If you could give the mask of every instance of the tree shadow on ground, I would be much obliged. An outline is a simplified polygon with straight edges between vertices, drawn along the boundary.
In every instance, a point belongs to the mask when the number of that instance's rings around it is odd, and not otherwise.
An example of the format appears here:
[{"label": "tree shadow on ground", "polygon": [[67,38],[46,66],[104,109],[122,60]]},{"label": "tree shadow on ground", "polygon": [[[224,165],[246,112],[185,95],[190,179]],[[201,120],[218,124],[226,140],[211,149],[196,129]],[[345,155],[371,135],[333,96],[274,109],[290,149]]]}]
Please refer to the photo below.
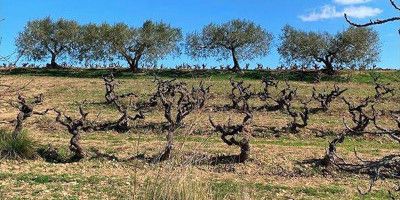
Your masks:
[{"label": "tree shadow on ground", "polygon": [[60,154],[58,149],[52,146],[53,145],[48,145],[47,147],[43,147],[38,149],[37,152],[39,156],[39,157],[43,158],[46,162],[51,163],[62,164],[73,163],[78,162],[82,160],[82,158],[77,157],[73,155],[71,156],[65,156]]},{"label": "tree shadow on ground", "polygon": [[[200,166],[205,165],[214,166],[221,165],[238,164],[240,163],[240,159],[238,155],[222,155],[212,156],[204,154],[191,153],[189,154],[185,154],[182,158],[178,158],[184,160],[179,165],[194,165]],[[91,149],[91,153],[92,155],[89,159],[91,160],[96,159],[112,161],[119,162],[128,162],[137,160],[142,161],[149,164],[154,164],[161,163],[164,162],[160,160],[160,154],[149,156],[145,156],[145,154],[139,154],[126,158],[121,158],[116,156],[112,154],[104,153],[96,149]],[[252,158],[245,162],[252,162],[253,160]],[[170,160],[174,159],[173,156]]]},{"label": "tree shadow on ground", "polygon": [[[113,72],[114,76],[122,79],[126,78],[129,79],[146,78],[157,76],[161,78],[182,78],[186,79],[197,78],[207,78],[212,77],[216,79],[224,79],[228,80],[230,77],[239,79],[252,80],[260,80],[264,77],[273,77],[278,80],[298,81],[302,81],[310,83],[315,83],[315,78],[320,72],[313,70],[301,71],[303,70],[288,70],[284,71],[264,70],[244,70],[239,73],[226,70],[178,70],[174,69],[152,70],[142,70],[141,72],[133,74],[129,69],[115,69],[111,68],[97,69],[73,68],[49,69],[51,68],[14,68],[12,69],[6,69],[0,70],[0,75],[16,75],[39,76],[61,77],[78,78],[100,78],[105,74]],[[345,82],[349,80],[345,77],[341,76],[340,73],[333,75],[321,75],[321,81],[328,81]]]}]

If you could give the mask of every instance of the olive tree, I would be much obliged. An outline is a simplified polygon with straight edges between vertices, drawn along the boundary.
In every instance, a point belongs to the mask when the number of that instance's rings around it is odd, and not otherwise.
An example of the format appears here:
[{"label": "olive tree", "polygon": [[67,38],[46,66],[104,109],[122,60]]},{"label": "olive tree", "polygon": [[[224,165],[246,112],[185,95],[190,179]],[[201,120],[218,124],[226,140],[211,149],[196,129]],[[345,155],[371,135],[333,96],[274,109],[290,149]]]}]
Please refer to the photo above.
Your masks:
[{"label": "olive tree", "polygon": [[88,62],[91,61],[95,61],[106,60],[108,55],[106,45],[106,40],[105,42],[104,37],[106,31],[109,26],[105,24],[100,26],[96,24],[91,23],[89,24],[85,24],[80,27],[78,36],[74,47],[75,49],[73,57],[80,61],[84,61]]},{"label": "olive tree", "polygon": [[227,59],[231,57],[234,63],[233,71],[240,71],[239,60],[251,60],[260,57],[265,56],[269,54],[271,45],[273,38],[272,34],[267,31],[260,26],[250,21],[242,20],[233,20],[223,24],[214,24],[212,23],[204,27],[201,33],[195,32],[188,35],[186,39],[187,49],[187,54],[194,58],[205,57],[216,57],[220,59]]},{"label": "olive tree", "polygon": [[43,19],[37,20],[29,21],[22,32],[20,32],[16,40],[16,44],[17,48],[19,54],[26,57],[31,60],[39,61],[50,58],[51,59],[50,64],[46,65],[49,67],[58,67],[57,58],[64,56],[71,55],[74,49],[74,45],[79,31],[79,25],[74,21],[64,19],[60,19],[56,21],[54,21],[49,17]]},{"label": "olive tree", "polygon": [[334,35],[324,32],[309,32],[298,30],[288,25],[283,28],[283,33],[281,37],[281,43],[278,51],[282,57],[286,62],[306,65],[314,63],[321,63],[325,66],[324,71],[328,74],[333,74],[335,66],[344,65],[351,65],[366,66],[375,62],[379,59],[379,38],[377,32],[369,28],[360,28],[350,27],[345,30]]},{"label": "olive tree", "polygon": [[140,61],[153,62],[173,53],[179,54],[180,50],[179,43],[182,39],[181,29],[172,27],[168,24],[161,22],[153,22],[148,20],[139,28],[129,26],[123,23],[119,23],[112,25],[105,23],[96,27],[94,24],[83,26],[82,35],[80,38],[80,59],[95,59],[93,60],[106,59],[111,60],[115,58],[120,59],[124,59],[128,63],[130,68],[133,72],[137,72]]}]

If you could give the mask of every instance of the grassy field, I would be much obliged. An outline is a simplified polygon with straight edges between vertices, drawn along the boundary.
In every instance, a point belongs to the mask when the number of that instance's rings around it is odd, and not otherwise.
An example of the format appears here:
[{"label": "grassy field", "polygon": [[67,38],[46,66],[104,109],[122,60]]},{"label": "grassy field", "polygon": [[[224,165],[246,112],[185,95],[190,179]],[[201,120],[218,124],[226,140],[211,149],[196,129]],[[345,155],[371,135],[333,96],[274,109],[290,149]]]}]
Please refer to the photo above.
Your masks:
[{"label": "grassy field", "polygon": [[[161,110],[146,114],[146,118],[135,123],[133,129],[127,133],[105,132],[95,132],[82,135],[82,144],[89,156],[80,162],[63,164],[49,163],[40,158],[33,160],[0,160],[0,199],[386,199],[390,197],[388,191],[398,186],[398,180],[378,181],[372,192],[364,196],[358,194],[357,187],[366,188],[369,182],[369,177],[361,174],[333,173],[326,174],[321,168],[306,163],[306,161],[323,157],[328,144],[335,135],[343,131],[342,117],[349,121],[346,105],[338,98],[327,113],[310,115],[310,125],[298,134],[289,134],[277,131],[288,123],[289,117],[281,112],[272,112],[260,111],[254,113],[253,137],[251,139],[251,160],[244,164],[207,164],[200,161],[213,156],[239,154],[239,148],[226,146],[210,126],[207,118],[211,116],[218,122],[224,122],[230,117],[237,123],[243,115],[230,111],[218,112],[206,109],[193,113],[185,119],[185,126],[178,130],[175,142],[174,158],[169,161],[153,165],[141,159],[129,159],[140,154],[148,157],[159,153],[165,145],[165,133],[161,127],[166,123]],[[107,72],[103,70],[67,70],[63,71],[18,69],[9,71],[2,71],[2,83],[13,85],[21,85],[29,83],[23,93],[31,97],[40,93],[45,95],[45,102],[36,108],[40,111],[49,108],[58,108],[73,116],[78,116],[77,102],[90,101],[85,106],[91,120],[103,120],[115,118],[119,115],[111,106],[104,105],[104,83],[100,77]],[[118,92],[133,92],[139,96],[135,100],[146,100],[156,90],[150,74],[156,74],[162,78],[172,78],[177,74],[190,85],[198,83],[200,79],[204,79],[207,85],[212,85],[211,90],[212,96],[206,107],[227,105],[230,87],[228,79],[233,74],[218,72],[179,73],[169,71],[135,75],[122,71],[117,71],[116,76],[120,83]],[[288,79],[291,85],[298,88],[299,99],[310,99],[313,85],[317,90],[330,89],[335,82],[342,88],[350,89],[343,96],[355,103],[370,95],[374,95],[372,79],[366,72],[345,72],[332,78],[325,77],[321,83],[312,84],[313,74],[309,74],[304,78],[294,73],[273,74],[282,79]],[[66,157],[69,153],[68,147],[70,136],[66,130],[55,122],[55,114],[30,118],[26,124],[26,130],[38,147],[50,145],[57,147]],[[399,144],[386,137],[368,136],[348,138],[337,150],[346,160],[358,162],[353,152],[356,148],[362,158],[372,160],[386,155],[399,153]],[[381,71],[382,82],[389,83],[396,89],[396,94],[377,106],[378,109],[391,110],[400,110],[400,71]],[[261,91],[261,77],[271,73],[254,71],[233,76],[252,85],[253,90]],[[18,111],[5,104],[0,109],[0,121],[14,119]],[[120,158],[113,160],[95,157],[93,152],[97,150]],[[393,125],[386,117],[381,122],[388,126]],[[262,101],[252,100],[252,105],[263,105]],[[2,125],[3,128],[12,129],[11,125]]]}]

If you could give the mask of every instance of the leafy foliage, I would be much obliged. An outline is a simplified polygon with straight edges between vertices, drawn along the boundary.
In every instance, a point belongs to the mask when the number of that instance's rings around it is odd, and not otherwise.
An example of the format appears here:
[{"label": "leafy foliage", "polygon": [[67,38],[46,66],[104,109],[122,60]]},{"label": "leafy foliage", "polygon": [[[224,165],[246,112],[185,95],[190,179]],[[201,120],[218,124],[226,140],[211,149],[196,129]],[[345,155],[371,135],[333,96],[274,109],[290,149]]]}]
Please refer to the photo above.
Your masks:
[{"label": "leafy foliage", "polygon": [[178,42],[182,39],[182,34],[180,28],[174,28],[169,25],[162,22],[157,23],[147,20],[140,28],[130,27],[123,23],[119,23],[112,25],[104,23],[98,26],[91,24],[83,26],[81,31],[82,35],[79,40],[80,52],[78,56],[79,59],[96,60],[104,60],[123,59],[127,61],[132,71],[137,71],[139,63],[142,60],[149,62],[154,62],[172,53],[179,53],[180,51]]},{"label": "leafy foliage", "polygon": [[379,57],[379,38],[377,32],[367,28],[358,28],[350,27],[344,31],[333,35],[328,33],[310,32],[300,31],[288,25],[283,28],[283,33],[281,37],[281,44],[278,50],[284,60],[289,63],[293,63],[306,65],[314,63],[324,63],[326,72],[333,72],[334,68],[344,64],[349,65],[365,66],[373,63],[377,61]]},{"label": "leafy foliage", "polygon": [[23,31],[19,35],[16,40],[16,44],[19,54],[26,56],[29,59],[37,61],[41,61],[45,59],[51,58],[51,62],[49,66],[53,67],[57,67],[56,59],[59,57],[70,55],[73,53],[75,41],[77,36],[79,32],[79,25],[74,21],[64,19],[60,19],[56,21],[54,21],[49,17],[39,20],[35,20],[28,22]]},{"label": "leafy foliage", "polygon": [[187,47],[187,54],[195,58],[212,56],[213,57],[217,57],[221,59],[227,59],[232,57],[234,61],[234,69],[238,71],[239,67],[238,60],[251,60],[261,56],[265,56],[269,54],[271,44],[273,38],[272,34],[268,32],[260,26],[252,22],[243,20],[233,20],[220,25],[212,23],[204,27],[201,33],[194,32],[194,33],[188,35],[186,39]]}]

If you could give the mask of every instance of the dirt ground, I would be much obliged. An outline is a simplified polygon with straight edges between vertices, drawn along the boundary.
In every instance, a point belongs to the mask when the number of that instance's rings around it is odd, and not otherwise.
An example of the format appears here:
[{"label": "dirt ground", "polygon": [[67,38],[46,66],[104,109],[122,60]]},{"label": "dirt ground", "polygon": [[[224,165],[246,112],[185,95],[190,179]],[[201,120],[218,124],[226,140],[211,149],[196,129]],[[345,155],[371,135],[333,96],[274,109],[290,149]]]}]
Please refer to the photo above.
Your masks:
[{"label": "dirt ground", "polygon": [[[357,189],[366,190],[370,179],[367,175],[338,172],[326,173],[323,169],[308,163],[310,160],[322,158],[330,141],[344,129],[342,118],[351,124],[347,108],[341,99],[335,100],[328,112],[311,115],[309,125],[296,134],[290,134],[280,131],[290,120],[289,116],[281,112],[258,111],[254,113],[253,135],[250,140],[251,150],[251,159],[244,164],[226,163],[212,164],[205,162],[212,157],[224,155],[235,155],[239,153],[239,147],[227,146],[212,129],[208,120],[210,115],[219,123],[226,122],[229,117],[236,123],[243,118],[242,114],[231,111],[216,112],[212,106],[222,106],[230,102],[228,98],[230,90],[229,80],[210,78],[205,80],[206,85],[211,85],[211,97],[204,109],[190,114],[184,121],[184,126],[177,131],[175,142],[174,157],[169,161],[153,165],[144,159],[129,159],[135,156],[140,157],[149,157],[160,152],[165,144],[165,132],[162,128],[166,122],[161,109],[145,114],[145,119],[135,122],[128,133],[106,132],[85,133],[82,138],[82,145],[89,156],[80,162],[59,164],[47,162],[41,158],[30,160],[0,160],[0,199],[386,199],[393,195],[400,197],[398,193],[388,194],[399,184],[397,180],[388,179],[378,181],[370,193],[364,196],[360,195]],[[101,78],[69,78],[63,77],[6,75],[1,78],[2,82],[11,85],[27,85],[23,92],[25,96],[32,97],[40,93],[44,94],[45,100],[43,104],[34,108],[39,111],[49,108],[57,108],[73,116],[78,116],[77,103],[88,100],[84,107],[89,113],[89,118],[93,120],[103,120],[116,118],[118,114],[113,107],[104,104],[104,84]],[[367,160],[377,159],[386,155],[399,153],[399,144],[384,136],[367,135],[360,137],[351,137],[338,147],[339,154],[348,161],[359,162],[354,153],[355,148],[361,158]],[[64,128],[55,122],[55,114],[51,113],[45,116],[35,116],[28,119],[24,128],[39,148],[50,144],[66,155],[70,154],[68,147],[70,136]],[[134,101],[145,101],[155,90],[155,86],[151,78],[140,78],[136,79],[119,79],[118,93],[133,92],[138,96]],[[337,83],[342,88],[349,88],[344,94],[345,98],[355,103],[374,93],[372,83]],[[332,89],[334,82],[329,81],[316,84],[299,82],[288,82],[298,89],[298,98],[295,102],[299,107],[300,101],[311,98],[313,86],[319,91]],[[378,110],[399,110],[400,94],[400,84],[397,82],[390,85],[396,89],[395,95],[376,105]],[[4,103],[0,110],[0,121],[15,119],[17,111]],[[245,83],[251,84],[254,91],[262,91],[261,80],[246,80]],[[114,160],[96,157],[95,150],[119,158]],[[387,126],[394,126],[389,118],[382,118],[381,123]],[[190,85],[197,84],[200,79],[183,79]],[[264,105],[262,101],[252,100],[251,105],[256,106]],[[12,125],[2,124],[3,128],[12,129]],[[375,131],[372,125],[367,130]],[[316,102],[311,106],[318,106]],[[279,90],[273,91],[275,95]]]}]

